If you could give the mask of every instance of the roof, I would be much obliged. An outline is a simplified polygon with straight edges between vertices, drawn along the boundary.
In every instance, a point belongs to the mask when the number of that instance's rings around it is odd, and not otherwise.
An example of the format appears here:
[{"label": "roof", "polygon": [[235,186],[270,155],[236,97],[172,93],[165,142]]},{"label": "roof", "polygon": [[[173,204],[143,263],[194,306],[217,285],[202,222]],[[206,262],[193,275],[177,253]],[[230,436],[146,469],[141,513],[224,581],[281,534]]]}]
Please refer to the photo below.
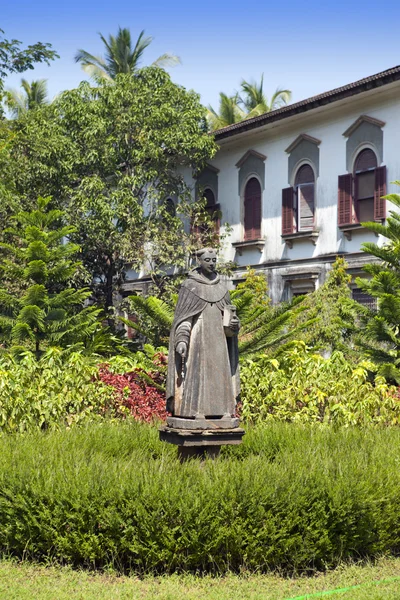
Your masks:
[{"label": "roof", "polygon": [[225,127],[214,132],[216,141],[242,133],[294,115],[300,114],[327,104],[341,100],[391,83],[400,80],[400,65],[387,70],[335,89],[309,98],[293,104],[287,105],[278,109]]}]

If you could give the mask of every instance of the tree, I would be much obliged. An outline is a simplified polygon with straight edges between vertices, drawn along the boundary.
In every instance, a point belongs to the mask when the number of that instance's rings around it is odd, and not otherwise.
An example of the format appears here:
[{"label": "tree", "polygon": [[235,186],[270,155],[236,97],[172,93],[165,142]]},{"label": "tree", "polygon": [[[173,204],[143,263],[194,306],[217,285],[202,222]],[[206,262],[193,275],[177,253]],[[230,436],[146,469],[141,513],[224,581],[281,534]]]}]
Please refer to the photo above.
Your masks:
[{"label": "tree", "polygon": [[[117,36],[109,35],[108,40],[100,33],[99,35],[105,47],[106,54],[105,58],[93,55],[82,49],[78,50],[75,56],[75,62],[81,63],[83,70],[89,74],[96,82],[109,81],[113,81],[118,74],[131,74],[138,71],[145,50],[154,39],[150,36],[145,37],[145,31],[142,30],[133,48],[130,30],[126,28],[119,27]],[[173,66],[180,62],[179,57],[169,53],[164,53],[152,65],[161,67],[166,66]]]},{"label": "tree", "polygon": [[11,113],[16,119],[28,111],[48,103],[47,82],[45,79],[35,80],[30,83],[24,78],[21,81],[22,92],[15,90],[10,90],[6,92],[6,97],[5,102]]},{"label": "tree", "polygon": [[260,115],[267,112],[273,111],[290,102],[292,94],[290,90],[278,88],[272,96],[270,102],[264,92],[263,85],[263,73],[259,84],[255,81],[249,82],[243,79],[241,83],[241,89],[244,96],[239,96],[239,103],[242,104],[247,114],[245,118],[249,118]]},{"label": "tree", "polygon": [[[364,271],[369,275],[369,279],[360,278],[356,280],[358,287],[364,292],[377,299],[378,306],[376,312],[365,308],[363,312],[363,326],[359,341],[360,345],[379,367],[379,373],[388,379],[400,385],[400,213],[392,209],[385,225],[374,222],[362,223],[365,227],[381,235],[387,240],[383,246],[372,243],[366,243],[362,244],[362,250],[379,259],[379,263],[370,263],[364,267]],[[400,194],[393,193],[383,197],[400,209]],[[396,185],[400,185],[400,181],[395,181]]]},{"label": "tree", "polygon": [[296,298],[291,302],[284,302],[272,307],[270,303],[266,275],[256,273],[254,269],[248,269],[245,280],[239,284],[235,290],[231,292],[232,303],[236,306],[241,325],[239,336],[239,352],[241,358],[251,358],[263,353],[271,354],[285,347],[286,342],[290,340],[303,328],[310,324],[309,319],[294,327],[293,323],[296,318],[304,309],[301,298]]},{"label": "tree", "polygon": [[[66,210],[69,222],[77,228],[71,239],[80,245],[83,263],[89,275],[86,281],[107,311],[113,306],[116,291],[130,268],[142,270],[157,283],[168,275],[167,265],[175,265],[175,273],[188,267],[190,256],[190,236],[185,232],[182,219],[190,220],[193,210],[192,191],[185,179],[185,172],[196,174],[215,153],[216,145],[204,128],[205,110],[200,104],[198,95],[173,84],[165,71],[155,67],[141,69],[136,75],[118,75],[113,86],[92,87],[85,81],[77,89],[63,93],[50,105],[38,111],[30,111],[14,124],[14,136],[10,143],[10,157],[7,175],[9,185],[22,197],[32,198],[41,194],[52,195],[54,206]],[[176,200],[177,215],[169,214],[165,201],[172,196]]]},{"label": "tree", "polygon": [[220,92],[219,108],[218,112],[209,105],[207,114],[207,118],[211,131],[217,130],[226,126],[234,124],[241,121],[246,117],[246,113],[238,106],[238,95],[228,96],[222,92]]},{"label": "tree", "polygon": [[47,43],[37,42],[36,44],[30,45],[26,49],[21,49],[21,41],[14,39],[9,40],[3,37],[4,31],[0,28],[0,98],[3,92],[4,80],[9,74],[16,73],[21,73],[27,70],[34,68],[34,64],[44,62],[48,64],[53,60],[60,57],[52,48],[51,44]]},{"label": "tree", "polygon": [[36,209],[29,212],[21,212],[12,219],[14,225],[5,231],[9,241],[0,245],[0,272],[2,284],[0,288],[0,338],[6,346],[19,347],[23,345],[32,346],[38,356],[45,345],[82,347],[96,335],[101,327],[99,320],[100,310],[93,306],[83,306],[90,295],[90,290],[76,288],[72,282],[81,264],[75,259],[80,247],[70,242],[63,242],[73,233],[74,228],[62,223],[64,216],[62,211],[49,209],[50,198],[39,197]]},{"label": "tree", "polygon": [[294,322],[296,326],[303,324],[307,319],[311,322],[298,334],[298,339],[305,342],[307,346],[324,354],[328,355],[337,350],[342,352],[348,360],[355,362],[360,359],[359,352],[355,347],[355,336],[358,326],[359,304],[351,298],[351,291],[349,285],[351,277],[347,272],[347,263],[343,257],[337,257],[324,283],[318,289],[304,297],[303,304],[304,310]]},{"label": "tree", "polygon": [[278,88],[269,101],[264,93],[263,86],[263,74],[259,83],[255,82],[248,82],[243,79],[241,83],[242,96],[237,92],[230,96],[220,92],[219,108],[218,112],[209,105],[208,108],[207,118],[211,132],[258,115],[275,110],[288,103],[291,98],[292,91]]}]

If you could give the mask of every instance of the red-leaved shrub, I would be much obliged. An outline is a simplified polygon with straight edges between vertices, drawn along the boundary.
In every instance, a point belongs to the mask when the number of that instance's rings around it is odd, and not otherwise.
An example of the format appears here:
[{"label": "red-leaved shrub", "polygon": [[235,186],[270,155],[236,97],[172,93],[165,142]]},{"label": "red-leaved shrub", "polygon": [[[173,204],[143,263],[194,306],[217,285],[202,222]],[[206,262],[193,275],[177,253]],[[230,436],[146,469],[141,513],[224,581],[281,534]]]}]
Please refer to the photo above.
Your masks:
[{"label": "red-leaved shrub", "polygon": [[[139,369],[122,374],[117,374],[113,373],[109,370],[108,365],[105,364],[100,366],[99,373],[99,379],[104,383],[114,388],[115,392],[115,404],[114,408],[119,415],[124,414],[120,407],[125,407],[136,420],[144,422],[151,422],[155,420],[165,420],[167,416],[165,396],[156,386],[164,384],[164,374],[159,372],[150,373]],[[152,381],[157,385],[151,385],[150,381]]]}]

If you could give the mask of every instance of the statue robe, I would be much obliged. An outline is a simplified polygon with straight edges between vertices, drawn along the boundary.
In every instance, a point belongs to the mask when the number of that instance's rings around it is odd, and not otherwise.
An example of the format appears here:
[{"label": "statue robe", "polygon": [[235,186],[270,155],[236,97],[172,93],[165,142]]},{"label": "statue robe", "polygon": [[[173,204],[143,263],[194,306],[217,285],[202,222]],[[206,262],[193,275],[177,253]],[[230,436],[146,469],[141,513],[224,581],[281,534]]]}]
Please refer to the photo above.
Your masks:
[{"label": "statue robe", "polygon": [[[207,417],[217,417],[227,415],[233,416],[240,391],[237,334],[227,338],[223,325],[223,315],[224,307],[230,304],[230,296],[226,286],[217,275],[214,280],[209,280],[196,269],[191,272],[181,287],[170,336],[168,373],[167,382],[167,408],[172,412],[173,416],[191,418],[201,414]],[[183,375],[181,358],[176,352],[177,343],[184,340],[188,346]]]}]

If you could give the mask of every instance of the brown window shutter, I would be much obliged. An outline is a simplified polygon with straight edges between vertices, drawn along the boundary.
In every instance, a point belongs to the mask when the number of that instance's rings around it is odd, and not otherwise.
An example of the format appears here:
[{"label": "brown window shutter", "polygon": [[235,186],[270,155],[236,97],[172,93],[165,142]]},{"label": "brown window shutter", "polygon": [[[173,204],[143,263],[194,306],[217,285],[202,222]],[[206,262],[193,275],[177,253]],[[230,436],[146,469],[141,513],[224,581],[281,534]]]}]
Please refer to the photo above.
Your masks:
[{"label": "brown window shutter", "polygon": [[257,178],[252,178],[247,184],[245,189],[244,210],[244,227],[245,231],[244,240],[250,240],[260,238],[261,234],[261,188]]},{"label": "brown window shutter", "polygon": [[347,174],[339,176],[338,181],[338,225],[341,226],[352,224],[352,181],[353,179],[352,174]]},{"label": "brown window shutter", "polygon": [[294,191],[293,187],[289,187],[282,190],[282,235],[287,235],[293,233],[294,229],[294,218],[293,207]]},{"label": "brown window shutter", "polygon": [[253,239],[261,239],[261,196],[253,197]]},{"label": "brown window shutter", "polygon": [[245,236],[245,240],[249,240],[253,238],[253,196],[245,198],[244,222]]},{"label": "brown window shutter", "polygon": [[386,195],[386,166],[382,166],[375,169],[375,181],[374,204],[374,220],[380,220],[385,219],[386,215],[386,200],[381,197]]}]

